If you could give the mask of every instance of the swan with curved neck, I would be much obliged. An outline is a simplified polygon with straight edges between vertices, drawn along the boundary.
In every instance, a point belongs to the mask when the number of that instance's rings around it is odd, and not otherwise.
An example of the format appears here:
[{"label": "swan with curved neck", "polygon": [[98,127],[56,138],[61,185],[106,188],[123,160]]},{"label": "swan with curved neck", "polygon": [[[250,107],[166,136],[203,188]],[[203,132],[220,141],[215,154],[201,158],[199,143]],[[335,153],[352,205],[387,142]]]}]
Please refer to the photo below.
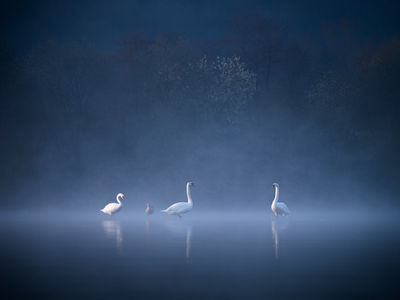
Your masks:
[{"label": "swan with curved neck", "polygon": [[121,200],[125,200],[124,196],[122,193],[118,193],[120,194],[117,194],[116,199],[118,203],[111,203],[107,204],[104,208],[99,211],[103,212],[105,214],[111,215],[117,212],[121,209],[122,205],[122,204]]},{"label": "swan with curved neck", "polygon": [[279,186],[277,183],[273,183],[273,187],[275,188],[275,196],[273,201],[271,205],[271,209],[275,216],[281,215],[284,216],[289,214],[290,212],[286,204],[282,202],[278,202],[279,198]]},{"label": "swan with curved neck", "polygon": [[191,189],[194,185],[195,184],[191,182],[187,182],[186,186],[187,202],[181,202],[175,203],[166,209],[161,211],[167,214],[172,215],[177,215],[178,217],[182,217],[182,214],[186,213],[192,210],[193,206],[193,204],[191,196]]}]

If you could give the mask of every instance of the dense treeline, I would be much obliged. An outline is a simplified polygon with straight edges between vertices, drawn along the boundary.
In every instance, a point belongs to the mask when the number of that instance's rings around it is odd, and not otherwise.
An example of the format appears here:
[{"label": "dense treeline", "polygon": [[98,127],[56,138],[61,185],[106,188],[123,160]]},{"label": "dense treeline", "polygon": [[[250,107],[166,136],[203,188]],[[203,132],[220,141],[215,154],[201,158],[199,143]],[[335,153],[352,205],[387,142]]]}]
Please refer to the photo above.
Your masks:
[{"label": "dense treeline", "polygon": [[4,40],[0,46],[1,148],[1,191],[10,203],[22,202],[29,203],[32,195],[40,196],[51,195],[45,201],[55,205],[61,195],[74,196],[80,192],[92,204],[101,192],[111,196],[117,190],[128,191],[137,198],[152,197],[161,203],[181,191],[182,183],[188,178],[201,183],[202,205],[218,199],[221,206],[234,204],[245,207],[267,198],[270,182],[279,180],[286,189],[286,197],[292,197],[298,203],[326,199],[330,201],[375,202],[375,195],[390,195],[398,190],[397,184],[399,113],[400,39],[367,44],[350,38],[347,27],[341,23],[333,24],[316,40],[296,43],[277,25],[253,16],[242,16],[232,21],[232,32],[217,44],[200,43],[171,35],[151,37],[136,32],[122,41],[117,52],[104,52],[89,44],[54,41],[42,41],[26,55],[16,56]]}]

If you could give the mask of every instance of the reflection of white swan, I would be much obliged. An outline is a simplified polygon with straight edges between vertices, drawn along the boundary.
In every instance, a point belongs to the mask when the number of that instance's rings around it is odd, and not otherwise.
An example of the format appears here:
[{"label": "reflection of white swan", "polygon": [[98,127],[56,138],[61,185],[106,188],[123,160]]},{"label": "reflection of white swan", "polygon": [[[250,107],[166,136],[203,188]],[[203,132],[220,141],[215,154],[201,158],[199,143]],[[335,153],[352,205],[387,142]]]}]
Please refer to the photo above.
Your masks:
[{"label": "reflection of white swan", "polygon": [[273,183],[273,187],[275,187],[275,197],[271,205],[271,209],[275,215],[276,216],[280,215],[284,216],[289,214],[290,212],[286,204],[282,202],[278,202],[279,198],[279,186],[277,183]]},{"label": "reflection of white swan", "polygon": [[122,247],[123,238],[121,229],[120,222],[116,221],[108,220],[104,221],[103,222],[103,227],[107,237],[113,239],[115,238],[116,240],[116,246],[119,251]]},{"label": "reflection of white swan", "polygon": [[186,262],[189,263],[191,247],[191,233],[192,235],[191,225],[188,225],[186,235]]},{"label": "reflection of white swan", "polygon": [[185,249],[185,253],[186,263],[190,263],[189,262],[191,256],[192,248],[192,227],[191,223],[187,224],[179,222],[176,219],[170,220],[166,222],[165,223],[167,230],[180,240],[185,236],[186,236]]},{"label": "reflection of white swan", "polygon": [[271,229],[272,227],[272,233],[274,241],[275,257],[277,260],[279,256],[279,238],[277,230],[275,226],[275,220],[272,220]]},{"label": "reflection of white swan", "polygon": [[187,200],[189,201],[185,202],[179,202],[172,205],[166,209],[161,211],[170,215],[176,215],[180,217],[182,216],[182,214],[186,213],[192,210],[193,206],[193,205],[190,192],[190,187],[195,185],[191,182],[188,182],[186,186]]},{"label": "reflection of white swan", "polygon": [[101,211],[106,214],[111,215],[117,212],[121,209],[122,205],[121,200],[125,200],[124,197],[125,196],[121,193],[119,193],[116,197],[116,199],[118,203],[110,203],[105,206]]}]

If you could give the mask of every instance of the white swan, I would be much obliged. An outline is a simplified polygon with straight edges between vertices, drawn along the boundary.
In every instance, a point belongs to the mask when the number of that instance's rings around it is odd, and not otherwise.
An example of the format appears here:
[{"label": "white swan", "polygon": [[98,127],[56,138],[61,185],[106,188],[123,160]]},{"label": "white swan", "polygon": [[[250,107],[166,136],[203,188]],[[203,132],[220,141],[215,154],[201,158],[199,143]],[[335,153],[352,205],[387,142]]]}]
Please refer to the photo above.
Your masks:
[{"label": "white swan", "polygon": [[172,215],[176,215],[180,217],[182,216],[182,214],[186,213],[192,210],[193,206],[193,203],[191,198],[190,189],[191,186],[194,186],[194,183],[190,182],[187,182],[186,187],[187,198],[188,202],[179,202],[172,205],[166,209],[161,211],[167,214]]},{"label": "white swan", "polygon": [[273,187],[275,187],[275,197],[271,205],[271,209],[275,216],[281,215],[284,216],[289,214],[290,212],[286,204],[282,202],[278,202],[279,198],[279,186],[277,183],[273,183]]},{"label": "white swan", "polygon": [[124,197],[125,196],[121,193],[119,193],[118,195],[117,193],[116,199],[118,203],[111,203],[107,204],[104,208],[99,211],[103,212],[105,214],[111,215],[117,212],[121,209],[122,205],[121,200],[125,200]]}]

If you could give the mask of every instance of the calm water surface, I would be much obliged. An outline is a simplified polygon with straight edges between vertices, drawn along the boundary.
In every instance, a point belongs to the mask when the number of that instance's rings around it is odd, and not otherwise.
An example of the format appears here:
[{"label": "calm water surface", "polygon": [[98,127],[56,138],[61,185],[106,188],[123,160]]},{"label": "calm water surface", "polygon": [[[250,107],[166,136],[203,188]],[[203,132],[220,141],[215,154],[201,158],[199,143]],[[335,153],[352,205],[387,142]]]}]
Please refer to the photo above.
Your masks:
[{"label": "calm water surface", "polygon": [[121,213],[110,218],[105,216],[40,214],[35,215],[17,214],[3,216],[0,221],[1,247],[1,282],[3,294],[8,294],[8,298],[67,299],[168,299],[320,299],[361,298],[394,299],[400,296],[398,287],[400,267],[400,222],[398,216],[354,215],[293,215],[287,218],[276,219],[268,214],[258,215],[188,215],[180,219],[176,217],[156,215],[148,217]]}]

